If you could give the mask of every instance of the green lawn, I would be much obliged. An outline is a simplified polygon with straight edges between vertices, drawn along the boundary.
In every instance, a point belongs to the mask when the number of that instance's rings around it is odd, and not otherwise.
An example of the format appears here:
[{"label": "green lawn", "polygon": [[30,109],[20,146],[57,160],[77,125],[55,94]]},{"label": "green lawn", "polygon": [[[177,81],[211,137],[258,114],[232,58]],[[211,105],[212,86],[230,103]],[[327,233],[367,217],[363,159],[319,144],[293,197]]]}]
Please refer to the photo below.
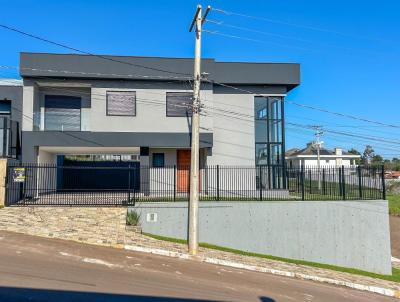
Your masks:
[{"label": "green lawn", "polygon": [[[290,259],[268,255],[247,252],[239,250],[218,246],[205,243],[198,244],[202,247],[212,249],[228,252],[241,255],[261,258],[279,261],[295,264],[326,269],[348,273],[386,280],[400,283],[400,269],[392,268],[392,275],[385,275],[373,273],[361,270],[330,265],[312,262],[301,260]],[[187,244],[187,241],[179,239],[167,237],[146,233],[144,235],[157,239],[176,243]]]},{"label": "green lawn", "polygon": [[[343,193],[341,190],[341,186],[339,182],[331,182],[327,181],[325,182],[321,181],[321,188],[320,188],[317,180],[304,179],[304,190],[305,200],[343,200]],[[382,192],[378,189],[371,187],[363,186],[359,187],[358,184],[345,184],[344,189],[345,197],[347,200],[368,199],[382,199]],[[302,191],[301,185],[297,179],[291,178],[289,180],[289,188],[292,192],[291,195],[301,198],[302,194],[301,189]]]},{"label": "green lawn", "polygon": [[400,194],[389,194],[388,193],[387,198],[389,202],[389,212],[391,215],[400,216]]}]

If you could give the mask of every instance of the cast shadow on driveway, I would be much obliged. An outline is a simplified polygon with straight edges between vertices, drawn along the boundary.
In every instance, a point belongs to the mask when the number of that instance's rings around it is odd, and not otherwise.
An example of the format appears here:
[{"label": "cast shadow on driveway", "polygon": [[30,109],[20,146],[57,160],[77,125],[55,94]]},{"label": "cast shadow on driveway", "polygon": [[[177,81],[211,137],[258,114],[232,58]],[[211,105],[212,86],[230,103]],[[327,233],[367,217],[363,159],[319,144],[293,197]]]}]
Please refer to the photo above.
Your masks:
[{"label": "cast shadow on driveway", "polygon": [[[181,302],[196,302],[217,301],[215,300],[191,299],[189,298],[178,298],[155,296],[134,295],[126,294],[117,294],[93,292],[70,291],[66,290],[41,289],[31,288],[4,287],[0,287],[0,301],[15,302],[23,302],[27,301],[32,302],[55,302],[53,301],[62,302],[106,302],[155,302],[153,301],[170,302],[174,301]],[[266,297],[260,297],[260,302],[276,302],[273,299]]]}]

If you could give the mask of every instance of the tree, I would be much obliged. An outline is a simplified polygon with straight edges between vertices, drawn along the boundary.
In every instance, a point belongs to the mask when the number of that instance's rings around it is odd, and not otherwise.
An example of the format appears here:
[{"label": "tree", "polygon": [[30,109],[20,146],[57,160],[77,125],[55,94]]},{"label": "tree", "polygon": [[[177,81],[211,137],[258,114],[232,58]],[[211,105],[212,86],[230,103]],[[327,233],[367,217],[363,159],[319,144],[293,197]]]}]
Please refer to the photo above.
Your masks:
[{"label": "tree", "polygon": [[[361,155],[361,153],[357,150],[354,148],[352,148],[348,150],[348,153],[351,154],[357,155]],[[356,165],[360,165],[361,164],[361,160],[362,159],[359,158],[355,159],[355,163]]]},{"label": "tree", "polygon": [[356,155],[361,155],[361,153],[357,150],[354,148],[352,148],[348,150],[348,153]]},{"label": "tree", "polygon": [[375,152],[371,145],[366,145],[365,149],[362,156],[362,163],[365,165],[369,165],[371,163],[372,159],[375,155]]},{"label": "tree", "polygon": [[382,166],[384,162],[383,158],[381,158],[383,157],[377,154],[376,154],[374,155],[373,155],[370,162],[372,164],[370,165],[375,167],[379,166]]},{"label": "tree", "polygon": [[395,158],[392,159],[391,164],[391,169],[395,171],[400,171],[400,159],[395,157]]}]

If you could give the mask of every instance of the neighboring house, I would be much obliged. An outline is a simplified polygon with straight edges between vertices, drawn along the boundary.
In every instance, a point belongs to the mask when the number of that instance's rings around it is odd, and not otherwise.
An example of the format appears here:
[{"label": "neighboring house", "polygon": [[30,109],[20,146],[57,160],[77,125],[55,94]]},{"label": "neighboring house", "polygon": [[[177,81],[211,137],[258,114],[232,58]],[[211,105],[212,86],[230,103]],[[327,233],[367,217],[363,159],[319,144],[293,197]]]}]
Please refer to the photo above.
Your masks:
[{"label": "neighboring house", "polygon": [[[177,165],[182,166],[190,164],[190,143],[192,90],[190,78],[193,73],[193,59],[178,58],[105,56],[108,60],[95,56],[70,54],[20,53],[20,72],[23,79],[23,110],[22,137],[23,143],[22,158],[23,162],[57,163],[59,156],[92,154],[131,155],[138,156],[141,166],[160,167]],[[218,62],[213,59],[202,59],[202,72],[206,73],[208,81],[203,81],[200,95],[202,104],[200,136],[200,165],[254,166],[259,165],[284,165],[284,99],[287,93],[300,84],[299,64]],[[236,90],[216,84],[216,82],[237,87],[244,90]],[[241,114],[229,114],[236,111]]]},{"label": "neighboring house", "polygon": [[[313,143],[308,143],[306,148],[300,149],[296,148],[290,149],[285,153],[286,161],[288,167],[299,167],[303,166],[308,167],[317,167],[318,165],[317,147],[312,144]],[[320,165],[326,167],[352,166],[356,164],[355,161],[360,158],[360,155],[351,154],[342,150],[341,148],[336,148],[332,151],[321,147],[320,152]]]},{"label": "neighboring house", "polygon": [[386,171],[385,174],[385,178],[390,179],[399,179],[400,181],[400,171]]},{"label": "neighboring house", "polygon": [[21,153],[20,150],[20,142],[21,138],[20,127],[22,119],[22,80],[10,79],[0,79],[0,156],[3,157],[19,158]]}]

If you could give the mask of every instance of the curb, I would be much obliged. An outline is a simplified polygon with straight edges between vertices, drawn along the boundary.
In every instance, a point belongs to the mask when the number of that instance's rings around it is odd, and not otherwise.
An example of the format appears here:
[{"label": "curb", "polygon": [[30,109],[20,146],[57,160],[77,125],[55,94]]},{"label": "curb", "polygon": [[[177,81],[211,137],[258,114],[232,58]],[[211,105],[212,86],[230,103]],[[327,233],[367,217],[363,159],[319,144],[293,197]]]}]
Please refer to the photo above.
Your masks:
[{"label": "curb", "polygon": [[400,291],[391,289],[374,286],[370,286],[356,283],[321,277],[305,274],[279,270],[258,266],[249,265],[237,262],[230,261],[207,257],[190,256],[188,254],[159,249],[130,245],[125,245],[124,249],[137,252],[149,253],[157,255],[170,257],[188,260],[193,259],[212,264],[253,271],[288,277],[306,280],[310,280],[318,282],[347,287],[358,290],[370,292],[386,296],[400,299]]}]

